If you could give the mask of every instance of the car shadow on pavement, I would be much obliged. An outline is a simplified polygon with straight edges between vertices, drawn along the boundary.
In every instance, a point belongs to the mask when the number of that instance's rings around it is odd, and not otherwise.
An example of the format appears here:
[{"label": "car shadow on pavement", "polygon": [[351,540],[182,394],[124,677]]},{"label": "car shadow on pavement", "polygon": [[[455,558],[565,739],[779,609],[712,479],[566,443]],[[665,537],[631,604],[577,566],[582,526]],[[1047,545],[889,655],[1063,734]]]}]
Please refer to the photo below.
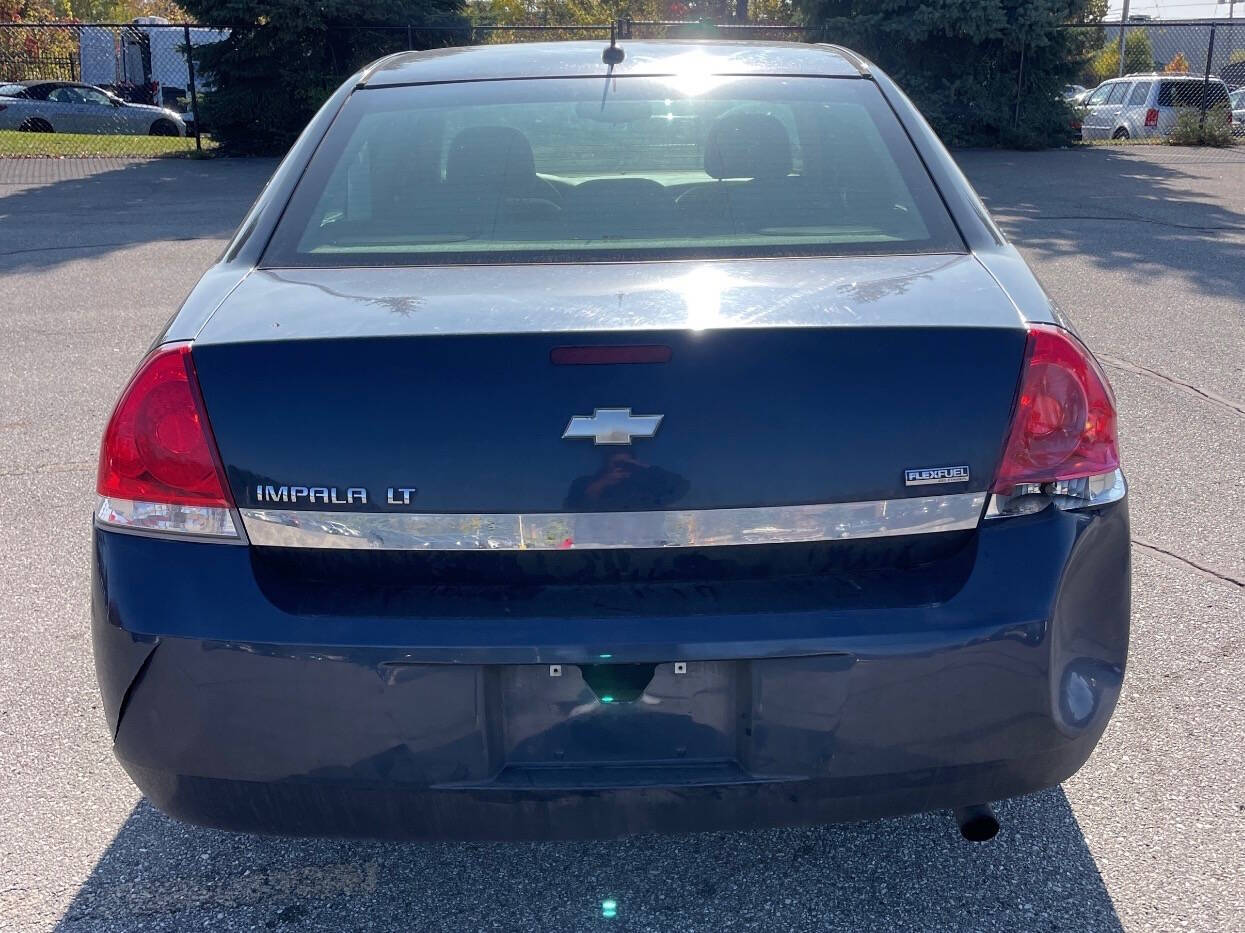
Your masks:
[{"label": "car shadow on pavement", "polygon": [[[1148,277],[1174,274],[1198,294],[1245,299],[1245,277],[1241,271],[1241,237],[1245,235],[1245,147],[1214,149],[1147,145],[1085,148],[1032,152],[967,150],[954,155],[1008,237],[1048,261],[1070,256],[1104,270],[1125,270],[1141,286]],[[1240,184],[1225,185],[1224,179],[1240,178]]]},{"label": "car shadow on pavement", "polygon": [[643,836],[603,842],[407,844],[270,838],[214,831],[178,824],[140,801],[75,897],[56,929],[63,931],[106,929],[185,930],[209,926],[223,929],[430,930],[826,930],[1122,930],[1114,906],[1061,787],[1000,804],[1001,833],[991,844],[962,842],[946,812],[876,822],[780,830],[675,836]]},{"label": "car shadow on pavement", "polygon": [[84,256],[100,256],[134,245],[202,239],[228,239],[277,164],[270,159],[161,159],[139,160],[99,159],[0,159],[0,272],[28,272],[50,268]]}]

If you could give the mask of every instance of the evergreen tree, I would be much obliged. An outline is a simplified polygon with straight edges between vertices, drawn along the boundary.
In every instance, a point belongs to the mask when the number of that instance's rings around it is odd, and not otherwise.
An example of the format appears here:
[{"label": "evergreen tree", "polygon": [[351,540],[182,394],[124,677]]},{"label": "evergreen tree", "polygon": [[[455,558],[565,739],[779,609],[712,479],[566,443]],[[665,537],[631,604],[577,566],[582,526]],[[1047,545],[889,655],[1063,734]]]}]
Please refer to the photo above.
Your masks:
[{"label": "evergreen tree", "polygon": [[795,0],[807,24],[822,26],[825,39],[852,47],[876,62],[902,85],[947,143],[954,145],[1050,145],[1067,139],[1070,114],[1060,92],[1077,74],[1085,31],[1065,28],[1067,22],[1098,22],[1105,11],[1105,0]]},{"label": "evergreen tree", "polygon": [[204,125],[226,152],[253,154],[283,154],[331,91],[361,66],[385,54],[408,48],[408,37],[416,49],[448,44],[455,39],[452,31],[408,29],[403,25],[465,25],[461,0],[237,0],[182,0],[182,6],[200,23],[230,25],[229,36],[221,42],[195,47],[196,66],[206,89],[200,108]]}]

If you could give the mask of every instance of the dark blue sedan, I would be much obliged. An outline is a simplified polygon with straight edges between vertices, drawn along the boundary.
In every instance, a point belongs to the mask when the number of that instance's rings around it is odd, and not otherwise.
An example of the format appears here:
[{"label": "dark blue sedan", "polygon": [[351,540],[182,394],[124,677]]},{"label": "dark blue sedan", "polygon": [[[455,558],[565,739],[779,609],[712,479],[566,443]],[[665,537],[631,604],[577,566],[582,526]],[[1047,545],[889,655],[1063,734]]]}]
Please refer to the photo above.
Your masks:
[{"label": "dark blue sedan", "polygon": [[1080,768],[1101,736],[1120,693],[1129,631],[1129,529],[1112,391],[1098,364],[1001,234],[937,138],[901,91],[871,63],[835,46],[674,42],[502,46],[397,54],[362,70],[333,95],[292,148],[218,263],[204,276],[124,389],[103,437],[94,525],[93,621],[98,676],[118,759],[155,806],[188,822],[266,833],[443,839],[562,838],[828,822],[948,808],[971,839],[994,833],[988,802],[1053,786]]}]

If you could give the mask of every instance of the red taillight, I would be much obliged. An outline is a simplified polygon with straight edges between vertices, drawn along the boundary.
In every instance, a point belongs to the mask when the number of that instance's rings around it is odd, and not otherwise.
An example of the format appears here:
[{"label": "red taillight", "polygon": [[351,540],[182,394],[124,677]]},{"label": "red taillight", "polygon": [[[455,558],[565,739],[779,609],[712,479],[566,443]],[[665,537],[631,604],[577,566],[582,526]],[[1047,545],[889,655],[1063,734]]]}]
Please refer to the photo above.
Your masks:
[{"label": "red taillight", "polygon": [[1105,375],[1086,348],[1074,337],[1059,328],[1048,325],[1031,324],[1019,393],[1004,454],[991,492],[1007,494],[1018,484],[1036,484],[1103,474],[1119,468],[1114,398]]},{"label": "red taillight", "polygon": [[99,495],[118,499],[184,505],[228,507],[230,503],[220,468],[214,440],[203,408],[189,346],[183,343],[160,347],[147,356],[121,396],[111,416],[102,441],[97,486]]},{"label": "red taillight", "polygon": [[1147,127],[1155,127],[1158,125],[1159,111],[1155,108],[1149,108],[1146,113],[1144,125]]}]

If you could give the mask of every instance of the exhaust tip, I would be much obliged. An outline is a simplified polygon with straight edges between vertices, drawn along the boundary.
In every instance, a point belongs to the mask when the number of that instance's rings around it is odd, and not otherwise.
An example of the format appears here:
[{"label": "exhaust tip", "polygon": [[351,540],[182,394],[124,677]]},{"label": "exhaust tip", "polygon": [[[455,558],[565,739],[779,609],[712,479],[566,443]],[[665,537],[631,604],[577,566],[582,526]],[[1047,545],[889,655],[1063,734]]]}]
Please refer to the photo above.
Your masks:
[{"label": "exhaust tip", "polygon": [[999,830],[999,823],[988,803],[957,808],[954,813],[957,825],[962,836],[965,840],[973,842],[985,842],[994,838]]}]

